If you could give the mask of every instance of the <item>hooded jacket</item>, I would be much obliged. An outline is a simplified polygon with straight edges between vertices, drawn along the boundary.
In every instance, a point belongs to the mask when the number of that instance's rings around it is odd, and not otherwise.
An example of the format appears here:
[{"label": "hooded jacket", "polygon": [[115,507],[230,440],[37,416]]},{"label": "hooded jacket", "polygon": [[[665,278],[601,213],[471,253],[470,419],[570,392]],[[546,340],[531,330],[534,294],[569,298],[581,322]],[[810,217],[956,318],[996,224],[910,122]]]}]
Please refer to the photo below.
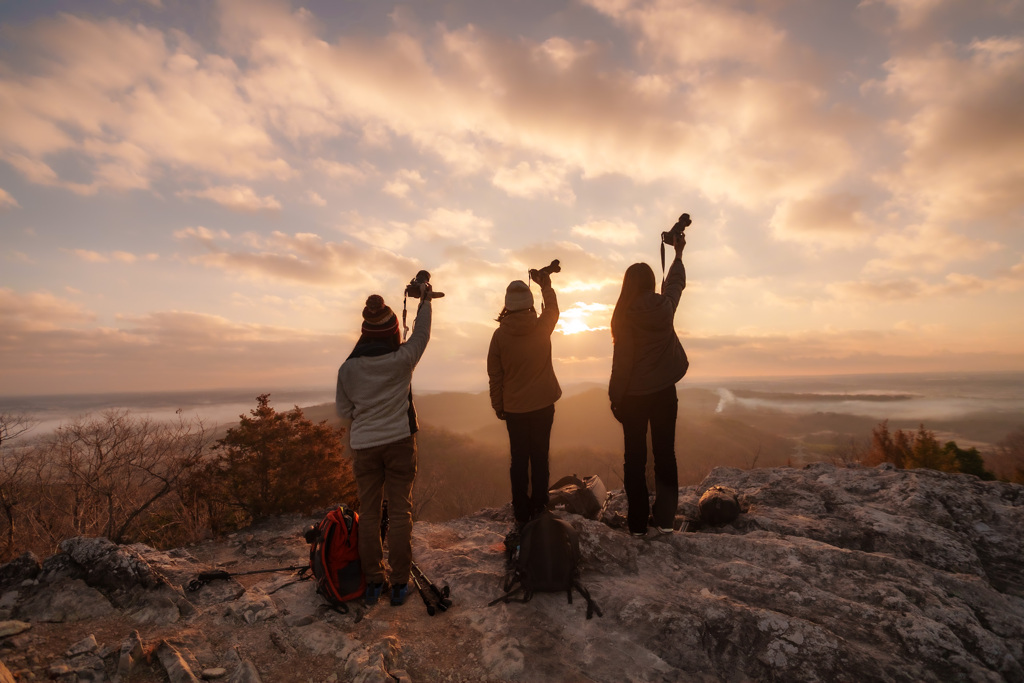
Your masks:
[{"label": "hooded jacket", "polygon": [[430,337],[431,321],[431,303],[428,297],[421,301],[416,317],[414,330],[407,342],[400,345],[397,351],[376,355],[350,357],[339,367],[336,394],[336,413],[344,421],[351,421],[349,438],[352,449],[365,449],[396,442],[415,433],[418,428],[411,392],[411,381],[413,370],[424,352]]},{"label": "hooded jacket", "polygon": [[686,282],[685,269],[681,261],[677,258],[671,265],[662,289],[664,293],[647,292],[637,296],[626,312],[621,329],[616,331],[613,349],[612,371],[609,386],[609,396],[613,406],[621,405],[625,397],[651,394],[673,385],[684,376],[688,368],[688,359],[674,328],[674,316]]},{"label": "hooded jacket", "polygon": [[552,353],[550,338],[560,315],[554,290],[548,286],[541,289],[545,309],[539,316],[530,310],[514,312],[504,317],[493,334],[488,353],[487,362],[491,403],[494,411],[509,413],[526,413],[552,405],[562,394],[553,370],[551,357]]}]

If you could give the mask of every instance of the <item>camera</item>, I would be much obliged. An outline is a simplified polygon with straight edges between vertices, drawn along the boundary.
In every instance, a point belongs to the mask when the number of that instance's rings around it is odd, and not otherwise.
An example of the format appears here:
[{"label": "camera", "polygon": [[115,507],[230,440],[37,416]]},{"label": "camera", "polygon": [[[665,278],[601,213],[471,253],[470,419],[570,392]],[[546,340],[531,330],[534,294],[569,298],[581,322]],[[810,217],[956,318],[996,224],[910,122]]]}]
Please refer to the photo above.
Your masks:
[{"label": "camera", "polygon": [[[421,285],[429,283],[430,277],[430,273],[425,270],[420,270],[407,286],[405,290],[405,295],[414,298],[420,298],[421,294]],[[436,298],[440,298],[445,296],[443,292],[432,291],[429,295],[431,299]]]},{"label": "camera", "polygon": [[560,272],[560,263],[558,259],[554,259],[549,265],[539,269],[529,269],[529,275],[532,280],[540,285],[539,278],[541,274],[548,274]]},{"label": "camera", "polygon": [[678,238],[683,236],[685,228],[691,224],[689,213],[684,213],[670,230],[661,233],[661,241],[667,245],[675,246]]}]

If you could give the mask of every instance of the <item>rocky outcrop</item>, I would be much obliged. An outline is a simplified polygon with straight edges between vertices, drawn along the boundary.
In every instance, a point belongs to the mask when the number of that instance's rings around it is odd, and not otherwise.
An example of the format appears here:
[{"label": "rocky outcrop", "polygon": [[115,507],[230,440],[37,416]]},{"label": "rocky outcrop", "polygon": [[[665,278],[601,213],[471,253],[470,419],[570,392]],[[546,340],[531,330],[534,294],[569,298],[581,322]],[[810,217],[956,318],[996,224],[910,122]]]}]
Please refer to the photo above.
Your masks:
[{"label": "rocky outcrop", "polygon": [[[842,468],[819,463],[802,469],[714,470],[700,486],[680,489],[680,525],[697,531],[637,539],[602,522],[560,512],[579,532],[584,560],[582,580],[605,614],[588,621],[583,600],[568,603],[565,594],[536,594],[529,603],[487,604],[500,595],[505,563],[502,540],[512,521],[508,507],[440,524],[417,523],[413,534],[417,562],[437,585],[449,584],[453,606],[430,617],[415,591],[402,607],[356,605],[347,616],[327,609],[310,584],[292,571],[241,576],[242,572],[304,562],[307,548],[300,534],[312,520],[296,517],[273,520],[223,541],[166,553],[141,546],[118,547],[99,539],[71,539],[39,568],[27,560],[0,568],[0,577],[8,576],[0,604],[0,656],[10,669],[59,680],[129,680],[140,668],[159,667],[168,680],[295,681],[747,681],[1021,681],[1024,674],[1024,487],[922,470]],[[733,522],[718,527],[693,524],[701,494],[716,484],[736,491],[743,512]],[[123,639],[105,644],[87,636],[99,625],[123,624]],[[215,565],[236,575],[186,590],[198,573]],[[624,495],[611,493],[602,519],[615,523],[625,511]],[[54,649],[59,628],[74,620],[75,638]]]}]

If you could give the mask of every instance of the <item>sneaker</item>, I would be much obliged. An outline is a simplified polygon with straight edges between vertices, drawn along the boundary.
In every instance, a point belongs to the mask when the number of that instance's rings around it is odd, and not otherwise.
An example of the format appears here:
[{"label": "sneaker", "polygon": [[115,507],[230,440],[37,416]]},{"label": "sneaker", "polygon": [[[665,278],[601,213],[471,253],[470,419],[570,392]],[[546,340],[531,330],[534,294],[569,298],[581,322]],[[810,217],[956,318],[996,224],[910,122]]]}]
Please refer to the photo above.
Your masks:
[{"label": "sneaker", "polygon": [[386,589],[386,582],[368,582],[367,585],[365,595],[365,601],[368,606],[376,604],[382,594]]},{"label": "sneaker", "polygon": [[408,583],[392,586],[390,604],[393,606],[399,606],[403,604],[408,594]]},{"label": "sneaker", "polygon": [[647,536],[647,532],[646,530],[642,532],[638,532],[630,530],[629,532],[630,536],[638,538],[643,538]]},{"label": "sneaker", "polygon": [[658,525],[655,521],[653,515],[649,517],[648,524],[649,527],[653,527],[661,534],[669,535],[673,533],[674,529],[671,524],[667,527]]}]

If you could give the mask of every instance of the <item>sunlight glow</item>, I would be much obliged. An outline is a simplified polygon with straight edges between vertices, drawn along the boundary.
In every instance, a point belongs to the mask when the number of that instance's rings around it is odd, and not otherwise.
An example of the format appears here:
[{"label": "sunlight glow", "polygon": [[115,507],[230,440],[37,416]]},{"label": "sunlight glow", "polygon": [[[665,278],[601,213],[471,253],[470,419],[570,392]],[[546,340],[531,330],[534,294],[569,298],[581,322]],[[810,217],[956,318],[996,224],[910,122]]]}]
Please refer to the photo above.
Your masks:
[{"label": "sunlight glow", "polygon": [[[606,305],[580,302],[575,302],[571,307],[560,312],[558,330],[565,335],[570,335],[582,332],[596,331],[607,328],[607,324],[600,324],[592,325],[587,323],[606,323],[612,307]],[[592,320],[595,316],[599,320]]]}]

